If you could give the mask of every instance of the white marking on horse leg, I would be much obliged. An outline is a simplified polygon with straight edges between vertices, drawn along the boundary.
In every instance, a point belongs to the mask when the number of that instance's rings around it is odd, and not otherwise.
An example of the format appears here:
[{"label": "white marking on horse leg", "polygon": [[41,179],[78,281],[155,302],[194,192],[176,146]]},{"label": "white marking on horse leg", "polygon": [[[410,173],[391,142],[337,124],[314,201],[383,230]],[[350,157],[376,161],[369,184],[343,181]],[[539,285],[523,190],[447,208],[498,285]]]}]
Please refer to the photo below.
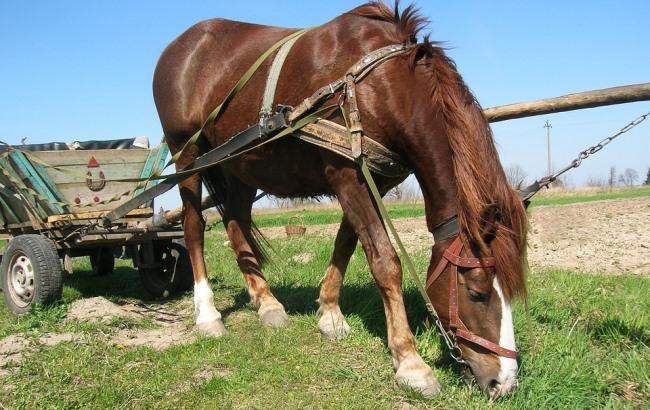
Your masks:
[{"label": "white marking on horse leg", "polygon": [[204,278],[194,284],[194,300],[196,319],[196,324],[198,325],[212,322],[217,320],[221,321],[221,315],[214,306],[213,293],[206,279]]},{"label": "white marking on horse leg", "polygon": [[324,337],[330,340],[340,339],[346,337],[351,332],[351,328],[348,324],[338,305],[333,306],[328,309],[324,309],[322,305],[318,312],[321,316],[318,326],[321,333]]},{"label": "white marking on horse leg", "polygon": [[[434,375],[431,369],[418,354],[412,354],[399,362],[395,376],[396,380],[399,385],[418,392],[428,398],[435,396],[441,391],[441,385]],[[392,362],[396,363],[395,357]]]},{"label": "white marking on horse leg", "polygon": [[[510,350],[516,350],[512,313],[510,304],[506,301],[500,285],[495,275],[493,283],[493,287],[496,291],[499,297],[501,304],[501,321],[499,345]],[[516,359],[499,356],[500,366],[500,370],[497,381],[501,384],[500,391],[505,393],[511,389],[516,383],[516,379],[518,366]]]}]

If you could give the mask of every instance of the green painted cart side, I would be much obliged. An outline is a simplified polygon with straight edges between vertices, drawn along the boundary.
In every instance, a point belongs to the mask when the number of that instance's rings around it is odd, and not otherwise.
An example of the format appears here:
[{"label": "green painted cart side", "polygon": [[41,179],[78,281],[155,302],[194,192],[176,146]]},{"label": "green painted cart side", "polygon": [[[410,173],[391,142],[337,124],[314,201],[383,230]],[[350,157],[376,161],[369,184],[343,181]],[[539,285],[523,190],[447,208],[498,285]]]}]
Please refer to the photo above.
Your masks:
[{"label": "green painted cart side", "polygon": [[[142,178],[147,178],[161,171],[164,166],[166,158],[169,152],[169,148],[166,144],[162,144],[155,148],[152,149],[146,161],[140,176]],[[134,191],[132,198],[138,195],[148,187],[156,185],[159,181],[155,180],[154,181],[150,181]]]},{"label": "green painted cart side", "polygon": [[57,196],[58,191],[53,184],[49,181],[49,177],[44,178],[35,168],[34,164],[28,160],[22,152],[16,150],[11,152],[9,156],[17,172],[25,184],[30,187],[40,195],[49,201],[38,200],[38,202],[44,209],[47,215],[60,214],[65,212],[64,208],[55,203],[61,201],[62,198]]}]

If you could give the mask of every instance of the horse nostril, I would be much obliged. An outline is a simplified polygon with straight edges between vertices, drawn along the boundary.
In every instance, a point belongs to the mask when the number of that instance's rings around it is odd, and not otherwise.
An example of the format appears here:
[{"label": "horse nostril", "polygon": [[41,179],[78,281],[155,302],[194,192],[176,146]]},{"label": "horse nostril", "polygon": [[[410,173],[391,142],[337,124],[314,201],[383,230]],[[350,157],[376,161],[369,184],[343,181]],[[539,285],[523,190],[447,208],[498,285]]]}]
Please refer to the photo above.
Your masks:
[{"label": "horse nostril", "polygon": [[496,389],[499,385],[500,384],[496,379],[492,379],[488,385],[488,388],[491,389]]}]

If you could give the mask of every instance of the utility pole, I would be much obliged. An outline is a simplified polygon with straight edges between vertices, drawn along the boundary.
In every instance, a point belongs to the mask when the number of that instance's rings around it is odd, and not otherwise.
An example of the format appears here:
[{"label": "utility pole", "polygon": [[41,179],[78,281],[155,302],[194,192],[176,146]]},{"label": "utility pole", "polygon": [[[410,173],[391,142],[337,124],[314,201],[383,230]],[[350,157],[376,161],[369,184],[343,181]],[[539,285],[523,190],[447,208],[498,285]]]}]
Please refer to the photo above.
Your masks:
[{"label": "utility pole", "polygon": [[547,119],[544,126],[547,130],[547,148],[548,168],[548,175],[552,175],[551,149],[550,130],[552,126]]}]

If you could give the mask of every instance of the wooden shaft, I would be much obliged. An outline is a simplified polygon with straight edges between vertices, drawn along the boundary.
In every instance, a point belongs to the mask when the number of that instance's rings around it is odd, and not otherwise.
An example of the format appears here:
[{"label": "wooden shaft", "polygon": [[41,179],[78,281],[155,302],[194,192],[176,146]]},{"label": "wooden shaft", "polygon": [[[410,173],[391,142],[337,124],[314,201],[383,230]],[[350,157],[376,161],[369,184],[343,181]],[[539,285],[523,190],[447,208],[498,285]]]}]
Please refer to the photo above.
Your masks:
[{"label": "wooden shaft", "polygon": [[[183,217],[183,207],[179,207],[165,212],[164,216],[167,223],[172,225],[176,223],[180,222]],[[202,199],[201,205],[201,209],[204,210],[210,208],[214,206],[214,202],[211,197],[207,196]]]},{"label": "wooden shaft", "polygon": [[640,101],[646,101],[650,100],[650,83],[645,83],[633,85],[623,86],[578,93],[552,98],[521,103],[517,103],[484,109],[484,113],[489,122],[496,122],[525,117],[603,106]]}]

